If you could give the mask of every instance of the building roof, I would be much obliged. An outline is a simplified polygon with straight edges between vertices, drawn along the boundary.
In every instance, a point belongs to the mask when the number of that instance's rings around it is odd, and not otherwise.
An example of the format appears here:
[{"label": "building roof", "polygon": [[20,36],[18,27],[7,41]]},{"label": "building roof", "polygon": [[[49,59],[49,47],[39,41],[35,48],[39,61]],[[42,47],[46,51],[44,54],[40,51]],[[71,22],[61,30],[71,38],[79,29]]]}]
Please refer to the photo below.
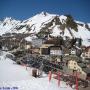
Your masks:
[{"label": "building roof", "polygon": [[90,48],[90,46],[89,46],[85,48],[85,51],[88,52]]},{"label": "building roof", "polygon": [[50,46],[50,50],[62,50],[61,46]]},{"label": "building roof", "polygon": [[48,40],[43,43],[45,44],[55,44],[56,42],[56,40]]},{"label": "building roof", "polygon": [[86,65],[83,63],[78,63],[78,65],[82,68],[86,68]]},{"label": "building roof", "polygon": [[58,45],[62,45],[63,41],[64,40],[56,38],[54,39],[47,40],[43,43],[46,44],[53,44]]}]

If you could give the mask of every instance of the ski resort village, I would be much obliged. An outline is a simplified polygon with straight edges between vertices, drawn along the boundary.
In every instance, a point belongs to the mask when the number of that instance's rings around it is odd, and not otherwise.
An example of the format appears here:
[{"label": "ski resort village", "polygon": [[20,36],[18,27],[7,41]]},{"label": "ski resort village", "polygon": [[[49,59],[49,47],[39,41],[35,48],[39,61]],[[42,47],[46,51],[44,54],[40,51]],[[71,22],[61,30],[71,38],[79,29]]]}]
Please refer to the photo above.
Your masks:
[{"label": "ski resort village", "polygon": [[0,90],[90,90],[90,23],[86,23],[75,20],[74,20],[73,16],[69,15],[63,15],[51,14],[46,12],[42,12],[26,20],[20,21],[21,20],[16,20],[10,17],[7,17],[0,21]]}]

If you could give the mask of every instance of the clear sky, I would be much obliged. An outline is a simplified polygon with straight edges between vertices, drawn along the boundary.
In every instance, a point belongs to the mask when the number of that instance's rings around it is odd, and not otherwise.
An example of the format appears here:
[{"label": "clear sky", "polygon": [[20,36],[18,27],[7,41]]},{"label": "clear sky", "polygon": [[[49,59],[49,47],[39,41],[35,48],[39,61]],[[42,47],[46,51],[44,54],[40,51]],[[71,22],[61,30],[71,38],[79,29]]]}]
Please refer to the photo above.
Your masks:
[{"label": "clear sky", "polygon": [[21,20],[27,19],[34,15],[43,11],[50,13],[59,14],[59,15],[64,14],[71,14],[74,18],[74,19],[85,22],[90,22],[90,0],[0,0],[0,19],[7,17],[10,17]]}]

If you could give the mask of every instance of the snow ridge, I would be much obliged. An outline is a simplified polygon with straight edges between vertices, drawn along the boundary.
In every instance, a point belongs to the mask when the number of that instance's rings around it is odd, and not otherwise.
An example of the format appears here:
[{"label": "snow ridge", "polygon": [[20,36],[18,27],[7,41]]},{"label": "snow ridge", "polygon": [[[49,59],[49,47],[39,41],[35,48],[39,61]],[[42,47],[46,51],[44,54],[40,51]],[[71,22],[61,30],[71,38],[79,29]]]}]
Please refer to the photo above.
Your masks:
[{"label": "snow ridge", "polygon": [[[70,38],[77,37],[75,38],[81,38],[83,41],[83,45],[88,46],[90,46],[90,41],[89,43],[90,35],[90,23],[84,24],[86,23],[82,22],[74,20],[74,21],[77,25],[77,31],[73,30],[75,29],[69,28],[70,29],[71,33],[69,31],[67,27],[65,26],[67,21],[67,19],[68,17],[64,15],[50,14],[46,12],[42,12],[26,20],[21,21],[13,19],[10,17],[11,18],[6,17],[3,21],[0,21],[0,35],[2,35],[6,33],[15,33],[19,34],[19,33],[23,34],[22,33],[26,34],[28,33],[33,34],[31,33],[37,34],[43,30],[44,31],[48,31],[50,34],[51,35],[55,37],[59,36],[66,37],[66,36]],[[72,33],[73,34],[72,35],[70,34]],[[73,35],[73,37],[72,36]]]}]

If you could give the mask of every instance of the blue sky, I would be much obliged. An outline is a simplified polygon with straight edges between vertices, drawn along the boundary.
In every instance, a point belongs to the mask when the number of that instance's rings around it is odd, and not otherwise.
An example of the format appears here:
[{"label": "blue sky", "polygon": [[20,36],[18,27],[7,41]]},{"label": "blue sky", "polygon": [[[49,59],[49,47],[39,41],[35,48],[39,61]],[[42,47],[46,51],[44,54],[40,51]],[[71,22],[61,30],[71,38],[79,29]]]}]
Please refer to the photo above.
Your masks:
[{"label": "blue sky", "polygon": [[0,0],[0,19],[7,17],[12,17],[16,19],[22,20],[27,19],[34,15],[43,11],[47,12],[61,15],[62,14],[71,14],[74,18],[74,19],[85,22],[90,22],[90,0]]}]

